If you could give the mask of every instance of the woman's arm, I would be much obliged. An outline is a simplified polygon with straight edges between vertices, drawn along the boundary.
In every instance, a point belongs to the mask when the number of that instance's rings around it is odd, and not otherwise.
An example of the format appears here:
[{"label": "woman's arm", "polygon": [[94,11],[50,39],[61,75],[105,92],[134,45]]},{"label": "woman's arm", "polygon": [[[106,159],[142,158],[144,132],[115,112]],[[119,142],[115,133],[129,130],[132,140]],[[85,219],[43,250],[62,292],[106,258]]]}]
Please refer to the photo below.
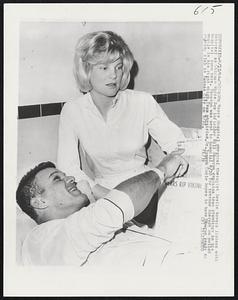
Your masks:
[{"label": "woman's arm", "polygon": [[88,181],[91,187],[95,185],[94,181],[85,174],[81,169],[80,155],[78,147],[79,139],[77,133],[77,129],[74,120],[75,117],[70,110],[70,106],[66,103],[63,108],[61,112],[59,125],[58,138],[57,166],[61,170],[67,174],[69,174],[75,177],[76,181],[84,180]]},{"label": "woman's arm", "polygon": [[150,134],[155,141],[161,146],[162,150],[168,153],[172,152],[178,148],[178,143],[185,140],[185,137],[181,129],[174,123],[169,119],[160,106],[155,100],[152,96],[148,96],[145,103],[145,110],[146,114],[145,116],[147,129]]},{"label": "woman's arm", "polygon": [[[170,153],[175,150],[181,148],[180,143],[186,140],[182,130],[174,123],[171,121],[169,119],[160,106],[151,95],[146,103],[146,122],[147,128],[149,133],[156,142],[160,145],[161,149],[167,153]],[[188,162],[186,162],[186,168],[183,169],[188,170]],[[183,174],[186,172],[185,170]]]}]

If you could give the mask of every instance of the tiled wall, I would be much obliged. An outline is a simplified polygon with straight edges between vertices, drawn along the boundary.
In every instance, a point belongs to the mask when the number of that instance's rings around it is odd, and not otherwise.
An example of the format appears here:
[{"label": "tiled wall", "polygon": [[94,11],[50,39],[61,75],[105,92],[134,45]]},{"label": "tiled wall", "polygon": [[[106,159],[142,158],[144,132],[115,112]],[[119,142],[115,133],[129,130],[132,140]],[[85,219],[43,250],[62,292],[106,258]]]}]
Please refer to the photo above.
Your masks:
[{"label": "tiled wall", "polygon": [[[57,103],[39,104],[23,106],[19,106],[18,109],[18,119],[32,118],[41,117],[60,114],[62,108],[64,104],[64,102],[59,102]],[[202,91],[191,91],[187,92],[183,92],[164,94],[157,95],[153,95],[157,102],[160,103],[170,102],[177,101],[181,101],[197,99],[201,99],[202,97]]]},{"label": "tiled wall", "polygon": [[60,114],[61,110],[63,106],[64,102],[60,102],[56,103],[40,104],[39,104],[23,106],[19,106],[18,109],[18,119],[32,118],[41,117],[52,115],[56,115]]}]

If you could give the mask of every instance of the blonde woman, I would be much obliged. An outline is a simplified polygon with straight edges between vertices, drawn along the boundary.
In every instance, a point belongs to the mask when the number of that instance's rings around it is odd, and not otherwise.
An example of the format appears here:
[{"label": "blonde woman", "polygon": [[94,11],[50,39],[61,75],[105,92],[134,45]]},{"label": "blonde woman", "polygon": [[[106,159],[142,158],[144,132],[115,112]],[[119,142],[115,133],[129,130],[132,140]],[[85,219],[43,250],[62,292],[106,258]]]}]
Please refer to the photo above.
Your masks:
[{"label": "blonde woman", "polygon": [[[95,198],[100,198],[110,189],[114,187],[119,183],[128,178],[143,172],[147,169],[146,162],[146,152],[145,148],[149,135],[160,145],[163,151],[169,153],[177,148],[177,142],[183,140],[184,136],[179,127],[170,121],[159,105],[149,93],[126,89],[130,79],[130,73],[134,60],[132,53],[127,45],[120,36],[110,31],[101,31],[89,33],[80,38],[76,46],[74,61],[74,73],[79,90],[85,94],[76,100],[67,102],[63,107],[60,118],[59,133],[58,156],[57,167],[67,173],[71,174],[78,180],[87,180],[92,188]],[[81,161],[79,151],[79,143],[88,165],[94,176],[93,180],[86,175],[81,169]]]}]

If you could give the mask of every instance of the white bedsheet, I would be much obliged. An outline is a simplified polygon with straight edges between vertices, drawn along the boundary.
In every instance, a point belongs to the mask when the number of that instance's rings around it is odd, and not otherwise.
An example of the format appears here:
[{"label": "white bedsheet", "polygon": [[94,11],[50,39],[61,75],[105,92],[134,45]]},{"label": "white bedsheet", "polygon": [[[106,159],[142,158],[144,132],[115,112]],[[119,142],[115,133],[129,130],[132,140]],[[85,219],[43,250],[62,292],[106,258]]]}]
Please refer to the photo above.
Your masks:
[{"label": "white bedsheet", "polygon": [[[93,255],[89,262],[91,264],[96,263],[108,263],[122,258],[125,263],[130,261],[130,264],[149,265],[154,263],[160,265],[168,251],[172,253],[169,249],[174,248],[173,253],[185,252],[190,252],[199,247],[200,237],[200,222],[202,198],[202,183],[201,170],[202,166],[201,159],[201,130],[188,128],[183,128],[185,135],[188,139],[188,143],[185,145],[187,149],[186,156],[190,164],[189,171],[185,177],[176,180],[172,185],[168,186],[159,201],[156,222],[154,228],[150,229],[144,227],[140,228],[136,226],[130,227],[130,230],[138,231],[136,233],[131,231],[134,241],[138,246],[137,255],[133,250],[134,247],[133,242],[129,243],[121,237],[108,248],[104,248],[96,260]],[[17,207],[17,223],[16,254],[17,262],[21,264],[21,249],[22,243],[25,237],[37,224]],[[146,260],[141,261],[141,254],[145,254]],[[126,255],[129,249],[132,256]],[[156,155],[156,151],[152,152]],[[120,245],[123,245],[120,250]],[[104,257],[108,258],[105,261]]]}]

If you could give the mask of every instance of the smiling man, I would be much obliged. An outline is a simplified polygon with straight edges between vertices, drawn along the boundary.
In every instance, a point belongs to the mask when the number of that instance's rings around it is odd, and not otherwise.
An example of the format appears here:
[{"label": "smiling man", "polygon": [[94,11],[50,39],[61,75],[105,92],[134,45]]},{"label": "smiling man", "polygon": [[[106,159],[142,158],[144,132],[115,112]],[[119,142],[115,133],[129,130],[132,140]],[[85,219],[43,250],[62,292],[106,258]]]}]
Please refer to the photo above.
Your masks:
[{"label": "smiling man", "polygon": [[56,218],[64,218],[78,210],[88,205],[89,203],[88,197],[79,190],[77,189],[76,184],[72,176],[67,176],[63,173],[56,169],[54,165],[49,162],[41,166],[47,167],[46,168],[38,172],[35,177],[35,181],[37,185],[40,192],[38,196],[32,199],[31,204],[37,211],[37,223],[42,223],[46,221],[51,220],[53,215]]},{"label": "smiling man", "polygon": [[[44,265],[76,265],[81,266],[87,263],[93,263],[113,261],[119,264],[129,260],[132,263],[143,265],[152,243],[157,245],[156,247],[162,250],[160,260],[167,250],[167,247],[159,245],[153,241],[126,231],[120,231],[125,223],[142,212],[148,205],[152,196],[156,190],[165,188],[163,182],[170,182],[176,177],[183,175],[187,167],[187,162],[180,156],[182,150],[173,152],[165,157],[157,168],[149,170],[125,181],[109,192],[105,197],[90,204],[88,197],[78,189],[73,177],[67,176],[62,172],[56,169],[54,164],[50,162],[42,163],[36,167],[23,177],[17,189],[17,202],[24,212],[33,218],[39,225],[35,227],[25,239],[22,250],[23,264]],[[115,261],[115,257],[120,258]]]}]

